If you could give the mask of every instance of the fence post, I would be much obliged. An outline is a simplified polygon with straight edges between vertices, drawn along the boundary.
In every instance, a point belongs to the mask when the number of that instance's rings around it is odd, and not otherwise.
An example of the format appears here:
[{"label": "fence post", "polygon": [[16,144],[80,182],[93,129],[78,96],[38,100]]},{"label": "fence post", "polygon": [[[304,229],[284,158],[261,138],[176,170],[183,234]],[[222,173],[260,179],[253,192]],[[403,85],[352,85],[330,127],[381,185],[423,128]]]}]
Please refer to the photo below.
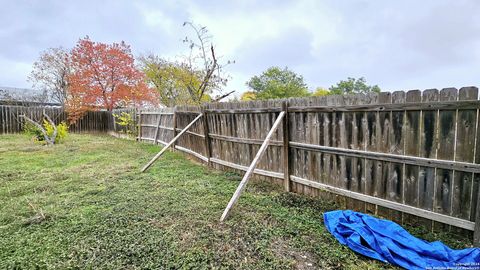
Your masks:
[{"label": "fence post", "polygon": [[137,141],[140,141],[141,143],[142,139],[141,137],[142,135],[142,131],[141,133],[142,125],[142,120],[141,113],[141,109],[139,109],[138,112],[138,134]]},{"label": "fence post", "polygon": [[[175,138],[177,134],[177,106],[175,106],[173,112],[173,138]],[[172,146],[172,150],[175,151],[176,142],[174,142]]]},{"label": "fence post", "polygon": [[[113,122],[113,130],[116,134],[117,132],[116,121],[113,110],[111,113],[111,114]],[[110,128],[108,127],[107,127],[108,129]]]},{"label": "fence post", "polygon": [[476,247],[480,247],[480,185],[477,192],[477,202],[475,214],[475,225],[474,230],[473,245]]},{"label": "fence post", "polygon": [[289,154],[289,122],[288,105],[288,101],[284,101],[282,104],[282,109],[285,113],[283,120],[283,150],[284,172],[284,187],[286,192],[290,192],[290,164],[289,159],[290,161]]},{"label": "fence post", "polygon": [[211,151],[209,135],[209,128],[207,116],[207,112],[205,108],[205,106],[202,106],[203,119],[204,137],[205,135],[204,141],[205,139],[205,154],[208,160],[207,162],[208,166],[211,166],[210,160],[211,156]]}]

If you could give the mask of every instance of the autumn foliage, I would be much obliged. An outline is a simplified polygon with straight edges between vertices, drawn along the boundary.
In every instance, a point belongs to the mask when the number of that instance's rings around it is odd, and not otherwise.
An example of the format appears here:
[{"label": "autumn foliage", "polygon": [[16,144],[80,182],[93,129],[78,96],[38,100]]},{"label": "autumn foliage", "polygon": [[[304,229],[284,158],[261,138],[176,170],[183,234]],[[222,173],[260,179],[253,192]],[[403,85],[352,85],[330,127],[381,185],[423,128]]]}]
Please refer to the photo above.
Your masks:
[{"label": "autumn foliage", "polygon": [[119,43],[108,44],[91,41],[88,37],[80,39],[71,52],[71,59],[72,71],[68,77],[69,85],[69,96],[66,103],[66,107],[72,122],[81,117],[87,110],[104,109],[111,111],[115,108],[119,107],[132,106],[136,107],[148,103],[156,104],[158,99],[155,92],[146,85],[145,80],[145,75],[135,67],[134,58],[131,52],[130,47],[123,42]]}]

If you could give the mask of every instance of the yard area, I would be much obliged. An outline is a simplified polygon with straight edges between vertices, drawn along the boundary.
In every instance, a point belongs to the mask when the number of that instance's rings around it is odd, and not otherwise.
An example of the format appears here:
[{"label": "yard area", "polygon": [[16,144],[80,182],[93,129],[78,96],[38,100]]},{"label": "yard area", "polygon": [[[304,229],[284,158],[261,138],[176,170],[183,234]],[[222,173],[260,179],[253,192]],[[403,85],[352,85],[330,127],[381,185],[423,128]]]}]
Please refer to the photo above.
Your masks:
[{"label": "yard area", "polygon": [[[323,226],[322,213],[337,208],[333,203],[282,192],[278,187],[260,183],[250,183],[228,220],[222,225],[218,221],[241,176],[212,170],[187,159],[179,153],[168,152],[145,173],[139,173],[140,169],[161,147],[98,135],[71,135],[63,144],[47,147],[32,142],[24,135],[0,135],[0,268],[30,269],[34,268],[169,269],[200,269],[204,268],[251,269],[383,269],[391,266],[359,256],[337,242]],[[458,237],[448,233],[432,233],[417,227],[406,229],[427,240],[440,240],[454,248],[463,248],[471,245],[470,239]]]}]

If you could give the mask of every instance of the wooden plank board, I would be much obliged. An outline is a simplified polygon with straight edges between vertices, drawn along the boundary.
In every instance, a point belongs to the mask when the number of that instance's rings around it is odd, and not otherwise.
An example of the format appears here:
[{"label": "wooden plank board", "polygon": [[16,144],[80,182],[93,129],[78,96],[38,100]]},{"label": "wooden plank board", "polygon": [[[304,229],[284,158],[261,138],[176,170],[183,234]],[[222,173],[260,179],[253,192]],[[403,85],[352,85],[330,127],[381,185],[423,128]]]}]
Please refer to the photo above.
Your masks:
[{"label": "wooden plank board", "polygon": [[285,113],[285,115],[282,123],[283,133],[283,159],[284,181],[284,189],[286,192],[290,192],[290,170],[291,166],[289,156],[289,122],[288,106],[288,102],[284,102],[282,108]]},{"label": "wooden plank board", "polygon": [[[404,183],[404,164],[392,162],[389,164],[388,181],[386,187],[387,199],[396,202],[403,202],[404,190],[403,191]],[[404,155],[404,117],[405,111],[392,111],[390,114],[390,119],[391,127],[389,137],[389,152],[395,154],[400,155]],[[405,92],[401,91],[392,92],[392,104],[403,104],[406,100]],[[389,214],[393,220],[401,224],[402,222],[402,213],[391,209]]]},{"label": "wooden plank board", "polygon": [[[421,112],[420,131],[420,146],[419,153],[420,157],[435,159],[437,157],[438,139],[438,111],[427,110]],[[433,210],[434,194],[436,175],[436,168],[430,167],[419,166],[418,177],[418,207],[429,210]],[[424,91],[422,95],[422,102],[424,103],[439,102],[439,91],[436,89],[430,89]],[[430,220],[421,217],[414,219],[420,224],[421,224],[431,231],[433,223]]]},{"label": "wooden plank board", "polygon": [[[455,160],[465,162],[474,162],[475,150],[475,138],[477,119],[477,110],[467,110],[459,109],[457,112]],[[470,217],[472,209],[472,202],[473,180],[474,176],[473,173],[456,170],[454,174],[452,194],[451,211],[452,216],[470,220]],[[464,87],[459,90],[458,97],[459,100],[478,100],[478,88],[474,87]],[[461,230],[453,229],[457,232],[462,233]]]},{"label": "wooden plank board", "polygon": [[[439,110],[438,137],[438,144],[437,158],[445,160],[454,160],[456,124],[456,110]],[[453,170],[437,168],[436,172],[434,208],[434,211],[443,214],[450,214],[453,182]],[[456,88],[445,88],[440,91],[440,101],[452,101],[457,100],[458,92]],[[434,221],[434,229],[445,230],[445,226]]]},{"label": "wooden plank board", "polygon": [[[377,152],[388,153],[390,146],[390,141],[389,137],[392,131],[391,128],[390,116],[391,112],[389,111],[381,111],[377,113]],[[391,162],[381,162],[377,163],[376,177],[379,181],[376,182],[375,195],[380,198],[387,198],[387,184],[389,179],[390,173],[389,175],[390,170]],[[387,92],[383,92],[379,94],[379,102],[383,104],[392,103],[391,93]],[[382,206],[377,206],[377,215],[390,219],[391,219],[390,213],[389,209]]]},{"label": "wooden plank board", "polygon": [[[405,111],[405,155],[419,157],[420,131],[421,113],[420,109],[415,111]],[[416,164],[405,164],[405,170],[404,203],[413,206],[418,206],[418,184],[419,166]],[[406,93],[406,103],[417,103],[422,101],[422,93],[418,90],[411,90]],[[414,216],[408,215],[404,215],[404,223],[413,224],[419,220]]]},{"label": "wooden plank board", "polygon": [[[376,151],[377,147],[377,135],[376,137],[377,129],[377,112],[364,112],[365,119],[363,127],[364,131],[363,130],[365,140],[364,147],[364,151]],[[371,159],[365,158],[365,194],[368,195],[373,196],[375,192],[375,186],[380,179],[376,178],[377,174],[377,162]],[[374,104],[378,103],[378,93],[372,93],[368,95],[366,104]],[[372,214],[376,214],[376,205],[370,203],[366,203],[366,212]]]}]

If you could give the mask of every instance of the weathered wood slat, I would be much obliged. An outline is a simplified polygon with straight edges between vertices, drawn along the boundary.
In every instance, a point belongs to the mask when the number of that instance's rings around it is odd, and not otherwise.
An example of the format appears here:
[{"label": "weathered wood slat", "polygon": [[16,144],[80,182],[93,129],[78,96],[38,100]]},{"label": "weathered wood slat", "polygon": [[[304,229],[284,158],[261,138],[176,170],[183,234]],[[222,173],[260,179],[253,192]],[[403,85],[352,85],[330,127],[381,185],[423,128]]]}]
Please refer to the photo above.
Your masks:
[{"label": "weathered wood slat", "polygon": [[[455,148],[456,124],[457,115],[455,109],[448,110],[439,110],[438,136],[439,142],[437,153],[437,159],[454,160]],[[438,168],[436,170],[435,194],[434,205],[434,211],[439,213],[446,214],[450,214],[453,183],[454,172],[452,169]],[[440,91],[440,101],[445,102],[450,102],[458,100],[458,91],[454,88],[445,88]],[[442,224],[434,223],[434,229],[438,228],[443,230],[447,228]]]},{"label": "weathered wood slat", "polygon": [[286,192],[290,192],[290,177],[291,161],[289,157],[290,156],[289,143],[289,121],[288,106],[288,102],[284,102],[282,105],[282,108],[285,113],[285,115],[282,123],[283,135],[282,133],[283,139],[283,159],[284,181],[283,186],[284,184],[284,189]]},{"label": "weathered wood slat", "polygon": [[[388,178],[386,187],[387,199],[396,202],[403,202],[404,196],[404,168],[405,164],[393,162],[389,164]],[[390,124],[391,126],[389,136],[389,147],[388,152],[399,155],[404,155],[404,119],[405,111],[392,111],[390,114]],[[406,94],[402,91],[397,91],[392,93],[392,104],[404,104],[406,100]],[[401,224],[403,220],[403,214],[397,211],[391,210],[389,214],[393,220]]]},{"label": "weathered wood slat", "polygon": [[[366,151],[377,151],[377,112],[371,111],[366,111],[362,113],[364,113],[365,117],[363,126],[364,130],[364,135],[365,144],[363,150]],[[381,168],[377,168],[383,164],[379,161],[374,160],[365,158],[365,195],[375,196],[375,187],[378,181],[379,181],[377,171]],[[377,210],[376,204],[366,203],[366,212],[372,214],[376,214]],[[368,104],[377,104],[379,96],[377,93],[372,93],[369,95]]]},{"label": "weathered wood slat", "polygon": [[[419,156],[427,158],[436,159],[437,157],[438,141],[438,111],[426,110],[428,111],[421,111],[419,151]],[[419,166],[418,169],[418,185],[417,189],[418,199],[417,198],[419,208],[425,209],[433,211],[436,176],[436,168]],[[438,102],[440,95],[438,89],[429,89],[422,92],[422,103]],[[433,225],[431,220],[423,218],[410,218],[415,222],[422,224],[429,230],[431,230]]]},{"label": "weathered wood slat", "polygon": [[[477,110],[473,110],[459,109],[457,113],[457,125],[455,161],[474,162],[475,148],[475,140],[471,139],[475,137],[477,119]],[[470,219],[471,206],[472,200],[473,174],[459,171],[455,171],[454,175],[451,211],[451,215],[457,217],[468,219]],[[459,90],[459,100],[478,100],[478,88],[474,87],[464,87]]]},{"label": "weathered wood slat", "polygon": [[[411,110],[405,111],[404,128],[405,128],[404,135],[404,155],[418,157],[420,150],[421,126],[421,118],[422,110]],[[413,164],[405,163],[404,180],[405,183],[404,188],[404,203],[408,205],[418,207],[419,201],[419,168],[418,164]],[[422,93],[418,90],[411,90],[406,93],[406,104],[414,103],[422,102]],[[416,216],[404,215],[404,223],[411,224],[416,224],[418,220]]]},{"label": "weathered wood slat", "polygon": [[[390,152],[390,139],[392,131],[391,118],[390,116],[392,112],[391,110],[387,111],[376,111],[377,119],[377,123],[376,134],[377,140],[376,151],[384,153]],[[387,187],[391,176],[390,173],[392,171],[391,166],[392,166],[391,162],[383,161],[377,163],[377,170],[376,172],[377,176],[377,180],[375,188],[375,196],[381,198],[388,199]],[[392,101],[392,96],[390,92],[383,92],[379,94],[379,103],[384,104],[390,104]],[[390,209],[377,205],[377,215],[390,219],[392,219]]]}]

